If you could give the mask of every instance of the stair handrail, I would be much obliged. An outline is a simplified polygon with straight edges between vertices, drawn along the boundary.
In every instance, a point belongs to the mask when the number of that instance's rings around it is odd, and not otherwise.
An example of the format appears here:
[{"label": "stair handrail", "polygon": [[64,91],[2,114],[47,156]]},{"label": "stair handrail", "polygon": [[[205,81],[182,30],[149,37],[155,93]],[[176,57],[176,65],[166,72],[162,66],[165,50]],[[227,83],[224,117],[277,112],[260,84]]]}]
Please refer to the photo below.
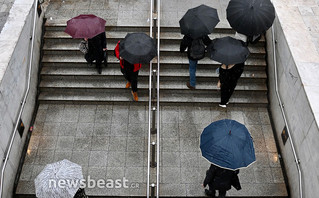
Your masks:
[{"label": "stair handrail", "polygon": [[[159,167],[160,145],[159,147],[160,139],[159,133],[160,125],[159,120],[160,116],[159,97],[159,82],[160,54],[160,0],[151,0],[150,19],[150,36],[153,37],[153,30],[152,32],[153,24],[153,11],[156,15],[157,25],[157,39],[155,38],[157,41],[157,72],[156,70],[157,79],[156,88],[157,86],[156,97],[156,118],[157,122],[156,133],[156,142],[157,146],[156,151],[156,185],[153,184],[150,186],[150,163],[151,165],[150,157],[150,153],[151,147],[150,149],[151,141],[151,134],[153,131],[151,127],[151,121],[152,101],[153,97],[152,96],[152,79],[153,75],[152,74],[153,70],[152,61],[150,62],[149,77],[149,115],[148,122],[149,120],[148,129],[148,157],[147,168],[148,166],[147,173],[147,197],[151,196],[150,195],[150,188],[152,186],[152,190],[151,197],[154,197],[154,187],[156,187],[156,197],[158,198],[159,196]],[[154,113],[153,117],[153,119],[155,115]],[[155,121],[155,119],[152,120]]]},{"label": "stair handrail", "polygon": [[160,88],[160,78],[159,80],[160,74],[160,22],[161,16],[160,18],[161,9],[160,4],[161,6],[161,0],[157,0],[157,118],[157,134],[156,132],[157,138],[157,159],[156,186],[156,198],[159,198],[159,185],[160,179],[159,181],[160,173],[159,175],[160,155],[160,92],[159,94]]},{"label": "stair handrail", "polygon": [[[153,61],[151,59],[149,67],[149,94],[148,107],[149,105],[148,114],[148,140],[147,157],[148,155],[147,164],[147,183],[146,187],[147,191],[147,198],[148,198],[150,194],[149,190],[150,192],[150,159],[151,155],[150,151],[151,147],[151,120],[152,102],[152,70],[153,72],[152,65]],[[151,0],[150,6],[150,37],[153,37],[153,1],[155,0]]]},{"label": "stair handrail", "polygon": [[0,189],[0,198],[2,198],[3,191],[4,175],[6,167],[12,148],[14,140],[15,137],[17,133],[17,129],[19,125],[19,121],[20,121],[29,92],[30,88],[31,80],[31,74],[32,68],[33,54],[34,42],[37,18],[36,16],[37,12],[38,2],[37,0],[34,0],[34,12],[33,29],[32,36],[31,41],[32,39],[31,45],[29,61],[28,74],[27,88],[24,95],[23,100],[22,100],[18,116],[16,120],[16,122],[14,130],[11,137],[9,145],[7,146],[6,153],[4,156],[3,160],[3,164],[1,170]]},{"label": "stair handrail", "polygon": [[290,144],[293,154],[296,165],[298,172],[299,188],[299,192],[300,198],[304,197],[303,196],[302,178],[302,174],[300,166],[300,160],[297,155],[294,143],[293,144],[293,139],[291,135],[289,126],[286,118],[286,114],[284,110],[284,106],[280,97],[280,95],[278,89],[278,79],[276,55],[276,49],[275,45],[276,45],[274,30],[273,25],[271,29],[272,33],[272,38],[273,50],[274,68],[275,86],[275,90],[277,98],[281,112],[286,128],[287,133],[289,137],[288,139],[289,139]]}]

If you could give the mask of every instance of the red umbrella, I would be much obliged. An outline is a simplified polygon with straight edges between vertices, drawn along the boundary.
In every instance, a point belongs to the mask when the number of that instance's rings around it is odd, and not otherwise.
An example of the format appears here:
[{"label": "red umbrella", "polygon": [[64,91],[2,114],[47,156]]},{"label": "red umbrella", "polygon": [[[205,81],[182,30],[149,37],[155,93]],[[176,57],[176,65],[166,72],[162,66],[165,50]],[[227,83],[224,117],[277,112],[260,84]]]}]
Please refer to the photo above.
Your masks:
[{"label": "red umbrella", "polygon": [[67,26],[65,30],[65,32],[74,38],[91,38],[105,31],[105,25],[106,21],[103,19],[94,15],[90,14],[86,15],[80,15],[71,19],[67,21]]}]

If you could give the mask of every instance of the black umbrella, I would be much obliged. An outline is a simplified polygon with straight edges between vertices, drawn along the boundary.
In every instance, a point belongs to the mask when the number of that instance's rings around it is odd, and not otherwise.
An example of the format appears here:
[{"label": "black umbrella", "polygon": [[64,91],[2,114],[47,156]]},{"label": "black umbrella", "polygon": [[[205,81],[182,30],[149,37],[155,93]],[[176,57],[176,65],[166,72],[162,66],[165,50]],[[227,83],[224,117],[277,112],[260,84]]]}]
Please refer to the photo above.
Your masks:
[{"label": "black umbrella", "polygon": [[132,64],[139,63],[148,63],[157,55],[155,41],[150,37],[144,33],[128,33],[124,39],[124,40],[120,42],[119,51],[120,49],[120,56]]},{"label": "black umbrella", "polygon": [[210,52],[210,57],[211,59],[224,64],[227,65],[241,63],[245,62],[250,53],[247,47],[244,43],[243,41],[239,40],[233,38],[228,36],[229,37],[218,38],[213,40],[211,45],[208,48]]},{"label": "black umbrella", "polygon": [[179,22],[181,30],[181,34],[188,35],[194,39],[202,37],[202,36],[210,34],[218,23],[219,21],[217,10],[203,4],[199,6],[188,10],[186,13]]},{"label": "black umbrella", "polygon": [[229,22],[231,27],[238,32],[250,36],[257,35],[262,33],[271,27],[273,23],[275,16],[275,10],[273,4],[268,0],[231,0],[228,5],[226,10],[227,14],[227,19]]}]

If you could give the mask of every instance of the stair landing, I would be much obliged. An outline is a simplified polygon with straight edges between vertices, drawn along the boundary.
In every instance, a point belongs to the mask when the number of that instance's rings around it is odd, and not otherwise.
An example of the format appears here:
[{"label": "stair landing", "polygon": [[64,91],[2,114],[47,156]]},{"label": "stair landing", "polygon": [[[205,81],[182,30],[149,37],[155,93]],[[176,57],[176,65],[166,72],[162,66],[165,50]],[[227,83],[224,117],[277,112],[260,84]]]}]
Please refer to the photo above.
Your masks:
[{"label": "stair landing", "polygon": [[[64,159],[68,159],[82,166],[84,177],[94,179],[120,179],[124,177],[128,180],[129,188],[86,188],[87,195],[109,197],[118,196],[146,196],[147,158],[148,107],[144,105],[125,104],[121,105],[78,105],[56,104],[41,104],[38,111],[27,154],[16,193],[22,197],[26,195],[34,195],[34,179],[46,164]],[[224,109],[216,107],[186,106],[161,106],[160,161],[160,195],[171,197],[204,197],[204,190],[201,186],[210,163],[201,157],[198,138],[205,127],[214,121],[226,118],[236,120],[246,125],[254,140],[257,161],[249,167],[240,171],[239,177],[243,189],[239,191],[232,189],[226,194],[231,197],[287,197],[287,193],[284,179],[267,110],[266,108],[250,108],[228,107]]]}]

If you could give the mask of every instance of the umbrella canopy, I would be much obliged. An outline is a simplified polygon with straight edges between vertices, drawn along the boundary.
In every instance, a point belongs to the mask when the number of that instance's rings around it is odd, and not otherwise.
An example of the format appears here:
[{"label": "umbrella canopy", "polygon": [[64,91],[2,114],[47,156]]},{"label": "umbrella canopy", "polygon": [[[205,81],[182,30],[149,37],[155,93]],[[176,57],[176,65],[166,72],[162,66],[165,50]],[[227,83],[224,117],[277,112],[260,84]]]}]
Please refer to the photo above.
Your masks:
[{"label": "umbrella canopy", "polygon": [[231,0],[228,5],[226,11],[227,15],[227,19],[229,22],[231,27],[240,33],[250,36],[261,34],[272,26],[275,16],[275,10],[273,4],[268,0]]},{"label": "umbrella canopy", "polygon": [[67,26],[65,30],[65,32],[74,38],[92,38],[97,35],[105,31],[105,25],[106,21],[103,19],[94,15],[90,14],[88,15],[80,15],[71,19],[67,21]]},{"label": "umbrella canopy", "polygon": [[[36,195],[39,198],[72,198],[76,193],[80,187],[80,180],[83,179],[82,169],[80,165],[74,163],[65,159],[54,163],[46,165],[45,167],[35,179],[35,183]],[[59,180],[62,184],[62,179],[65,183],[64,187],[59,186]],[[73,185],[67,185],[74,181]]]},{"label": "umbrella canopy", "polygon": [[242,41],[228,36],[229,37],[218,38],[213,40],[208,49],[210,53],[210,57],[211,59],[224,64],[227,65],[241,63],[245,62],[245,61],[248,57],[250,53],[246,45]]},{"label": "umbrella canopy", "polygon": [[120,42],[119,50],[120,52],[120,57],[124,58],[124,59],[132,64],[141,63],[148,63],[157,55],[155,42],[151,37],[144,33],[128,33],[124,39],[124,40]]},{"label": "umbrella canopy", "polygon": [[212,33],[212,32],[219,21],[217,10],[203,4],[199,6],[188,10],[186,13],[179,22],[181,30],[181,34],[188,35],[194,39],[196,39]]},{"label": "umbrella canopy", "polygon": [[256,161],[254,148],[252,138],[246,127],[242,124],[234,120],[224,119],[212,123],[204,129],[200,137],[200,147],[202,154],[202,156],[215,165],[227,169],[234,170],[242,168],[247,167],[255,161]]}]

